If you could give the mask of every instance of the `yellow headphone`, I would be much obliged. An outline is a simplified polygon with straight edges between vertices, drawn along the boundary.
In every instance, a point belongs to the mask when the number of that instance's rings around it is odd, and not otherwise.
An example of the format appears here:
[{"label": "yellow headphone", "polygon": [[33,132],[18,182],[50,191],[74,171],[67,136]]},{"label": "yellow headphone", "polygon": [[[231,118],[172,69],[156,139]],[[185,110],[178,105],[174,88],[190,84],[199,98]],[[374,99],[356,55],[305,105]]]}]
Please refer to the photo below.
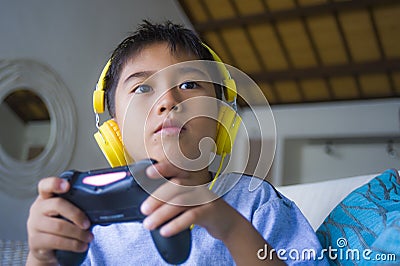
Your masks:
[{"label": "yellow headphone", "polygon": [[[112,118],[99,126],[99,114],[103,113],[105,109],[105,92],[104,88],[105,78],[111,64],[111,58],[103,69],[96,85],[96,89],[93,93],[93,108],[96,115],[96,125],[98,129],[94,136],[100,148],[112,168],[129,164],[133,162],[125,153],[121,134],[117,124]],[[231,78],[230,74],[220,58],[212,49],[203,43],[203,46],[207,48],[212,55],[215,61],[219,62],[218,67],[224,78],[222,82],[224,86],[224,97],[230,106],[222,105],[219,110],[218,119],[216,139],[216,154],[223,156],[230,153],[240,125],[241,119],[237,112],[236,102],[237,92],[235,81]]]}]

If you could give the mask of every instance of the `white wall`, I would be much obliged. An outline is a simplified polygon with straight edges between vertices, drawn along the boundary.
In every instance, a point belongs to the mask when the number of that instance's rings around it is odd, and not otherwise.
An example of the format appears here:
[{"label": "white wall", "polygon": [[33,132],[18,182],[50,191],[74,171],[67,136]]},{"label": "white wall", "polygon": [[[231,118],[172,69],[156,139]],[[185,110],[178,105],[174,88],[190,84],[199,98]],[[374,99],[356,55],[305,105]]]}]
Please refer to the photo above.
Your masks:
[{"label": "white wall", "polygon": [[[285,141],[284,155],[283,158],[284,163],[282,180],[282,184],[304,183],[331,179],[341,177],[380,173],[389,168],[400,168],[400,137],[388,136],[377,136],[379,137],[353,138],[347,138],[333,139],[329,138],[313,139],[290,139]],[[391,154],[388,151],[389,141],[393,142],[392,147],[395,152]]]},{"label": "white wall", "polygon": [[[80,169],[84,170],[107,166],[106,162],[98,148],[92,136],[95,131],[95,123],[91,103],[92,92],[100,72],[115,46],[130,32],[134,30],[138,22],[145,18],[154,21],[162,21],[166,19],[181,23],[187,23],[186,19],[178,8],[174,0],[123,0],[111,1],[105,0],[65,1],[43,0],[36,1],[24,0],[0,0],[0,34],[1,38],[0,53],[0,59],[10,59],[25,58],[38,60],[53,69],[61,78],[69,89],[78,113],[76,125],[77,135],[73,157],[68,168]],[[0,239],[26,240],[26,221],[30,204],[34,199],[19,199],[0,193],[0,215],[1,219],[0,234]]]},{"label": "white wall", "polygon": [[25,129],[24,140],[23,145],[23,154],[22,159],[24,160],[28,160],[29,158],[29,150],[32,148],[38,147],[42,147],[44,148],[48,143],[50,137],[51,129],[51,123],[48,121],[31,121],[26,124]]},{"label": "white wall", "polygon": [[[374,173],[380,172],[390,167],[400,169],[400,158],[388,156],[386,149],[388,140],[394,140],[394,148],[400,156],[400,99],[391,100],[375,100],[319,104],[274,106],[272,110],[275,119],[277,134],[276,140],[277,144],[272,173],[272,181],[275,185],[310,182],[342,177]],[[325,141],[333,141],[333,153],[329,155],[325,153]],[[249,110],[242,110],[243,120],[249,116]],[[255,108],[257,114],[260,108]]]},{"label": "white wall", "polygon": [[0,104],[0,112],[1,122],[3,126],[7,125],[7,127],[0,131],[0,148],[7,152],[11,157],[16,158],[21,158],[22,144],[21,140],[25,133],[23,121],[11,110],[7,104]]},{"label": "white wall", "polygon": [[38,146],[45,147],[48,142],[50,134],[50,123],[47,121],[33,121],[25,124],[14,111],[11,110],[7,104],[2,103],[0,106],[0,120],[3,126],[6,125],[0,132],[0,149],[16,160],[27,160],[28,156],[29,148]]}]

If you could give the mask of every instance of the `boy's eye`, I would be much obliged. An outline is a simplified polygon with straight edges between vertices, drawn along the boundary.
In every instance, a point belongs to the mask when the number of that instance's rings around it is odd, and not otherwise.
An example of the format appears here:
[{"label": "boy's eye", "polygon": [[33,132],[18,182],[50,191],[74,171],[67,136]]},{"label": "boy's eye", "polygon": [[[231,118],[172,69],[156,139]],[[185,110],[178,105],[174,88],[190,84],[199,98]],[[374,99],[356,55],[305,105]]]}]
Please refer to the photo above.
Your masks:
[{"label": "boy's eye", "polygon": [[179,85],[179,88],[182,89],[186,90],[187,89],[194,89],[199,87],[200,86],[197,82],[191,81],[187,81],[189,82],[185,82]]},{"label": "boy's eye", "polygon": [[141,84],[134,88],[132,92],[136,94],[139,94],[151,92],[153,90],[151,86],[145,84]]}]

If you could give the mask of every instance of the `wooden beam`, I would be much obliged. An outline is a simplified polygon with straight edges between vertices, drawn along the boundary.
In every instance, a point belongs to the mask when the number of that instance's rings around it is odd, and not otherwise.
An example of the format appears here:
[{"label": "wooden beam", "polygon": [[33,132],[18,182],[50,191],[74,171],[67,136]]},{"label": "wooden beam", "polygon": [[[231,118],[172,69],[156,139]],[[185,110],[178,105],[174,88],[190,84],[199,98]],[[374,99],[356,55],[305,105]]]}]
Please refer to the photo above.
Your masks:
[{"label": "wooden beam", "polygon": [[322,66],[300,69],[295,69],[284,71],[270,71],[262,73],[250,73],[249,76],[253,79],[258,82],[273,82],[287,80],[306,79],[330,77],[354,75],[358,75],[374,73],[381,73],[385,74],[388,72],[400,71],[400,57],[395,59],[383,60],[367,62],[363,63],[351,63],[342,65],[326,66]]},{"label": "wooden beam", "polygon": [[323,14],[348,10],[367,8],[371,6],[398,4],[400,0],[353,0],[351,1],[330,2],[323,4],[308,6],[300,6],[292,9],[288,9],[270,12],[266,11],[258,14],[224,19],[215,19],[200,23],[195,23],[194,28],[199,32],[203,32],[242,26],[247,25],[263,23],[270,23],[279,20],[284,20]]}]

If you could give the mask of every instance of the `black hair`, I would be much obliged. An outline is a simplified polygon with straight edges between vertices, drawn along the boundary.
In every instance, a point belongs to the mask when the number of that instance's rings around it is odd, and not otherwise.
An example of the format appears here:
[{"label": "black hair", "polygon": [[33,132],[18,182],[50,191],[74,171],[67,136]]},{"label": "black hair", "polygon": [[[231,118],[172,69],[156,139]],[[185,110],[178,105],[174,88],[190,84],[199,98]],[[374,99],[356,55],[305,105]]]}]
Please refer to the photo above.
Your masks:
[{"label": "black hair", "polygon": [[[196,57],[200,60],[209,60],[213,61],[214,59],[209,50],[204,46],[199,38],[192,30],[185,28],[181,25],[175,24],[170,21],[154,24],[146,20],[144,20],[133,34],[125,38],[117,47],[112,54],[110,66],[105,76],[104,83],[105,96],[109,113],[113,118],[115,115],[115,95],[116,87],[119,81],[120,75],[123,68],[129,59],[146,47],[152,44],[159,43],[167,43],[172,54],[185,52]],[[222,95],[222,89],[220,85],[215,85],[215,89],[217,98],[221,99]]]}]

